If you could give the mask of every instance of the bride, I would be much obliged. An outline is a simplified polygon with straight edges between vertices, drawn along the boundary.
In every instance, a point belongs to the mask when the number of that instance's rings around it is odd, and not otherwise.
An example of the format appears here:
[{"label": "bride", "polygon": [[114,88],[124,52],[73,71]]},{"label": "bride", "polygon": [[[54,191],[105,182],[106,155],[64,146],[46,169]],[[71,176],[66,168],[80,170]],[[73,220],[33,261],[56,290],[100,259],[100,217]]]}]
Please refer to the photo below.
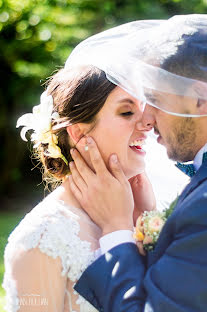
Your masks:
[{"label": "bride", "polygon": [[[140,178],[145,177],[148,198],[143,195],[141,189],[134,198],[136,209],[144,196],[145,204],[145,209],[153,209],[155,204],[153,194],[147,179],[143,173],[145,166],[144,159],[145,153],[142,147],[147,135],[147,130],[142,127],[140,121],[142,114],[140,102],[107,79],[103,71],[92,65],[76,66],[72,69],[63,68],[51,78],[46,90],[41,97],[41,103],[33,108],[33,113],[24,115],[17,121],[17,127],[22,126],[21,137],[26,141],[26,132],[30,129],[34,130],[30,138],[34,144],[35,154],[38,154],[44,169],[44,178],[48,181],[58,181],[62,183],[29,213],[23,219],[10,235],[5,251],[5,272],[3,286],[6,291],[6,309],[10,312],[21,311],[19,312],[46,311],[50,312],[61,311],[96,311],[93,307],[74,291],[73,287],[81,274],[94,259],[99,256],[99,240],[102,234],[100,229],[83,210],[71,192],[68,177],[70,173],[69,164],[72,160],[70,149],[77,148],[89,166],[93,169],[89,159],[86,142],[87,135],[91,134],[96,141],[107,166],[107,160],[112,153],[117,153],[126,176],[130,180],[133,192],[137,188]],[[139,214],[139,210],[135,210],[135,218]]]}]

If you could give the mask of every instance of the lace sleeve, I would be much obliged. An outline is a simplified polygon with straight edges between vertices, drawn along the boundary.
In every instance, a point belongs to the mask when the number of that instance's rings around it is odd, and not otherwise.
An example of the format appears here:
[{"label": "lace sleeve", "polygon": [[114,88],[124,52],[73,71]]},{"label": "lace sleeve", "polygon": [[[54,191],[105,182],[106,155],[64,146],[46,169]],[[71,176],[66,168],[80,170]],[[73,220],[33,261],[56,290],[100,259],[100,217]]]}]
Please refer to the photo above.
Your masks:
[{"label": "lace sleeve", "polygon": [[97,247],[98,240],[96,237],[96,226],[91,224],[86,216],[78,210],[71,211],[69,207],[64,205],[60,202],[49,198],[37,206],[29,213],[24,218],[9,236],[7,245],[4,254],[5,269],[4,280],[2,285],[6,292],[6,311],[11,312],[31,312],[35,311],[42,312],[92,312],[96,310],[75,292],[73,288],[75,282],[78,280],[82,273],[93,260],[95,256],[94,252]]},{"label": "lace sleeve", "polygon": [[18,312],[31,312],[35,311],[54,312],[59,312],[63,311],[64,305],[64,296],[67,277],[61,275],[62,267],[61,261],[59,257],[55,259],[41,252],[39,248],[34,248],[27,251],[23,250],[19,250],[14,256],[10,264],[11,273],[10,273],[17,292],[18,304],[19,307]]}]

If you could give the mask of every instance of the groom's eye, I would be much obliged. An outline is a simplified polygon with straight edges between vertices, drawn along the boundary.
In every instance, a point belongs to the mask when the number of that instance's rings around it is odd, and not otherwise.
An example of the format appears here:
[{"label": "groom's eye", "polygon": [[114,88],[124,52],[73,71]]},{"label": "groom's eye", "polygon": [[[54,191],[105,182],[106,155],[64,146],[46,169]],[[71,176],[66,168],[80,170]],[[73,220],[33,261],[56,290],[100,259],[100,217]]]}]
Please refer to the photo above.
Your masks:
[{"label": "groom's eye", "polygon": [[127,112],[121,113],[122,116],[129,116],[135,114],[133,112],[129,111]]}]

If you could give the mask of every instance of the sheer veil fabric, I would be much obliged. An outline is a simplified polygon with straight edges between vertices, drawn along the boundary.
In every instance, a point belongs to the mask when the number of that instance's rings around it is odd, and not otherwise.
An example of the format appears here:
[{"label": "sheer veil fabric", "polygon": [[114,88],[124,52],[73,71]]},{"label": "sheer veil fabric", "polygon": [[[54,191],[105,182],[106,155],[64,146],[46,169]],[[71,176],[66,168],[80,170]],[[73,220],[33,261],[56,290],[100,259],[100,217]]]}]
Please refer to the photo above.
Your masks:
[{"label": "sheer veil fabric", "polygon": [[[169,95],[176,95],[197,100],[207,100],[207,73],[207,69],[206,65],[207,61],[207,15],[196,15],[175,16],[167,20],[154,20],[136,21],[119,26],[93,36],[87,39],[78,45],[71,54],[66,62],[65,67],[68,68],[82,64],[91,64],[105,71],[108,79],[121,87],[138,99],[144,104],[147,103],[174,115],[190,117],[197,117],[201,114],[196,110],[196,103],[194,108],[189,114],[189,107],[187,101],[180,103],[166,100]],[[183,66],[190,67],[186,63],[185,53],[189,53],[185,48],[190,47],[190,54],[188,57],[194,65],[186,71],[182,71],[178,74],[174,72],[173,66],[169,66],[170,62],[176,63],[176,55],[182,56],[183,62]],[[203,80],[197,77],[204,77]]]}]

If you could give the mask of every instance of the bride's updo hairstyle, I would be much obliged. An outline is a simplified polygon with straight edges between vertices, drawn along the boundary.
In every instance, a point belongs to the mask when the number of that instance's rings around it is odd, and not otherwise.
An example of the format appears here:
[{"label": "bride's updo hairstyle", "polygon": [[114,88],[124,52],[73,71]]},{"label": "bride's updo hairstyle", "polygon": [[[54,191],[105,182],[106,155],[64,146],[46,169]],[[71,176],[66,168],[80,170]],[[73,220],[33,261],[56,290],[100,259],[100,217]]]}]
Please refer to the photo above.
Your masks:
[{"label": "bride's updo hairstyle", "polygon": [[[80,66],[69,70],[64,68],[60,70],[50,78],[46,91],[48,95],[52,95],[53,99],[54,111],[59,114],[60,118],[52,121],[52,132],[58,137],[58,146],[60,147],[62,155],[64,156],[68,163],[73,160],[70,154],[71,147],[69,143],[69,136],[67,131],[67,127],[72,124],[81,123],[91,124],[91,129],[94,127],[97,113],[101,110],[109,94],[116,86],[109,81],[103,71],[93,66],[86,65],[88,66]],[[45,155],[47,150],[47,145],[41,144],[38,151],[39,155],[44,167],[44,172],[43,177],[47,180],[50,178],[55,178],[55,180],[61,180],[70,172],[69,167],[63,159],[59,158],[52,158],[49,156]]]}]

